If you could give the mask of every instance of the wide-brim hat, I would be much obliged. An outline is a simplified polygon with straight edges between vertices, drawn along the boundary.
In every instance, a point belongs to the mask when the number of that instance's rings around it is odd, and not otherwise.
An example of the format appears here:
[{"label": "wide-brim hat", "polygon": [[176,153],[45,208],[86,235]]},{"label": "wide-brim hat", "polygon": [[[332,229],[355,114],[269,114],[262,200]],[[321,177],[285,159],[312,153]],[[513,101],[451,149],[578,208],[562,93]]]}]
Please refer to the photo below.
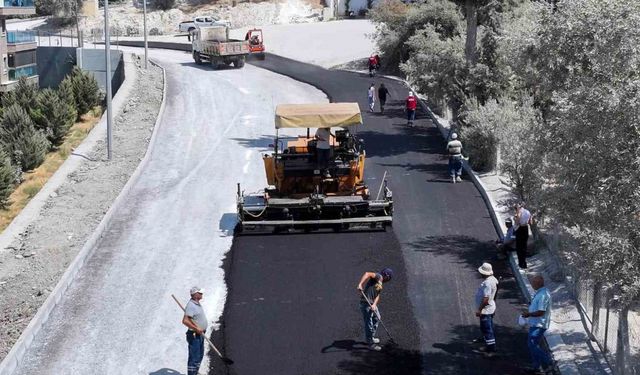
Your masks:
[{"label": "wide-brim hat", "polygon": [[478,269],[478,272],[483,275],[488,276],[492,276],[493,274],[493,272],[491,264],[487,263],[483,263]]}]

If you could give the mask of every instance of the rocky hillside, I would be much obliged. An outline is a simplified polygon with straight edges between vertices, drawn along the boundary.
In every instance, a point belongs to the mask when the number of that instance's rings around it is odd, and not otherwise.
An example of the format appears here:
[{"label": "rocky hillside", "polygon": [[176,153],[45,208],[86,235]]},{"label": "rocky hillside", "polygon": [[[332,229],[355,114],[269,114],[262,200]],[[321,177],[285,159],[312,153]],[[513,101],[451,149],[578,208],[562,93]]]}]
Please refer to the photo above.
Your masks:
[{"label": "rocky hillside", "polygon": [[[230,21],[233,28],[252,26],[309,22],[314,22],[320,19],[322,5],[317,1],[295,0],[282,0],[275,2],[271,1],[254,3],[244,2],[234,6],[229,3],[221,3],[195,6],[186,4],[180,5],[176,8],[168,11],[148,10],[147,26],[150,35],[169,35],[177,33],[177,27],[180,22],[192,19],[197,15],[214,15]],[[110,7],[110,26],[122,35],[137,35],[142,33],[142,10],[129,4]],[[103,15],[83,20],[81,27],[89,34],[93,29],[101,30],[103,26]]]}]

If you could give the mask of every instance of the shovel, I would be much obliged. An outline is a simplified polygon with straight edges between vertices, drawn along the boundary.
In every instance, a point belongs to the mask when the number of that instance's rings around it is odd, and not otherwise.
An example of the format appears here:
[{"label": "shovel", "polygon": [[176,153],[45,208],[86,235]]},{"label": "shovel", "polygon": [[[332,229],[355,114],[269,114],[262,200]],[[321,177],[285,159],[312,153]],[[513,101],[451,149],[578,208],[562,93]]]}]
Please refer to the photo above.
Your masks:
[{"label": "shovel", "polygon": [[381,318],[379,311],[377,309],[373,309],[372,304],[362,290],[361,289],[361,294],[375,314],[378,319],[378,320],[387,334],[392,344],[397,344],[389,332]]},{"label": "shovel", "polygon": [[[206,335],[203,335],[205,339],[221,359],[224,364],[229,365],[233,365],[234,361],[222,355],[221,353],[212,342]],[[172,293],[172,297],[182,310],[185,313],[185,309],[175,296]]]}]

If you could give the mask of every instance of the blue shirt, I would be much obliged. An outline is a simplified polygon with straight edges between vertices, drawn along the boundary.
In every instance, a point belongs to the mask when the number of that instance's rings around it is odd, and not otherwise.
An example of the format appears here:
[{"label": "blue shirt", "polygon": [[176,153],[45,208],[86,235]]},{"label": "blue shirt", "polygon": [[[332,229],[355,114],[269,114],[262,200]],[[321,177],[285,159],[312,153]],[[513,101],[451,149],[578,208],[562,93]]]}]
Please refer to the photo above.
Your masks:
[{"label": "blue shirt", "polygon": [[551,297],[550,293],[546,287],[543,287],[537,290],[531,303],[528,310],[530,314],[537,311],[543,311],[545,312],[542,316],[538,317],[529,317],[529,323],[530,327],[538,327],[548,329],[550,324],[551,306]]},{"label": "blue shirt", "polygon": [[514,232],[514,227],[512,226],[507,229],[507,232],[504,238],[504,240],[505,242],[511,240],[511,241],[515,241],[516,238]]}]

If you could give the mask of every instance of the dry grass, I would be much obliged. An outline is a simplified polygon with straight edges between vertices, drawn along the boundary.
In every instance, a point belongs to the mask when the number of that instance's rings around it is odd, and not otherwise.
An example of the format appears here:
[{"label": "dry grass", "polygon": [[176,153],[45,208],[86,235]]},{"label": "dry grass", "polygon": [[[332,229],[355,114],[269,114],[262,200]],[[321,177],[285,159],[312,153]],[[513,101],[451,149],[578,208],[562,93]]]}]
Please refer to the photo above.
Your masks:
[{"label": "dry grass", "polygon": [[102,114],[102,108],[96,107],[88,113],[83,116],[81,120],[72,126],[63,144],[55,151],[48,153],[44,162],[37,168],[32,171],[23,174],[23,181],[15,190],[11,195],[9,199],[10,205],[5,209],[0,209],[0,231],[3,231],[28,203],[39,191],[64,162],[71,153],[86,137],[91,130],[98,122]]}]

